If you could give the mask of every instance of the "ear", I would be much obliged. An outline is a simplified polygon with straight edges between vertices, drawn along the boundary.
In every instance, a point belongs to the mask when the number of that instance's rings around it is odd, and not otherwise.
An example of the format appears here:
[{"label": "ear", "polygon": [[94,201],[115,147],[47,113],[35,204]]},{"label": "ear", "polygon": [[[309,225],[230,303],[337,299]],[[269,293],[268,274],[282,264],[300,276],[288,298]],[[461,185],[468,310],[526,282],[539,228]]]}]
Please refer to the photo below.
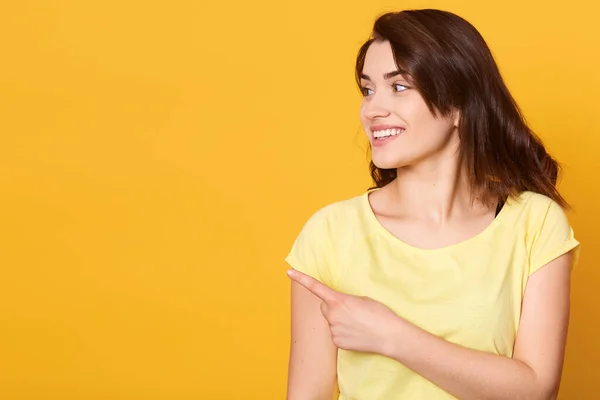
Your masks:
[{"label": "ear", "polygon": [[453,122],[455,127],[457,127],[459,126],[461,114],[459,110],[458,109],[454,109],[453,114]]}]

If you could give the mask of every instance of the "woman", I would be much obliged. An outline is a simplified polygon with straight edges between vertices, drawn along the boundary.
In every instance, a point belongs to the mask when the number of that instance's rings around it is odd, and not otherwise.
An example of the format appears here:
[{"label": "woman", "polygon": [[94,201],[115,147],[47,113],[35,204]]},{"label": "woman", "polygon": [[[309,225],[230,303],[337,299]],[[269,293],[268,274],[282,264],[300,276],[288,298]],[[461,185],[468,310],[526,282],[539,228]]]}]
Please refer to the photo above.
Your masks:
[{"label": "woman", "polygon": [[559,167],[525,123],[500,74],[485,41],[471,24],[453,14],[437,10],[413,10],[382,15],[375,23],[372,37],[360,49],[356,65],[357,81],[363,95],[360,118],[372,149],[371,173],[376,185],[364,194],[323,207],[306,222],[286,260],[292,267],[292,332],[288,389],[288,400],[331,399],[338,384],[341,399],[371,400],[416,399],[551,399],[557,396],[562,368],[569,316],[570,270],[576,262],[579,246],[562,208],[568,206],[555,187]]}]

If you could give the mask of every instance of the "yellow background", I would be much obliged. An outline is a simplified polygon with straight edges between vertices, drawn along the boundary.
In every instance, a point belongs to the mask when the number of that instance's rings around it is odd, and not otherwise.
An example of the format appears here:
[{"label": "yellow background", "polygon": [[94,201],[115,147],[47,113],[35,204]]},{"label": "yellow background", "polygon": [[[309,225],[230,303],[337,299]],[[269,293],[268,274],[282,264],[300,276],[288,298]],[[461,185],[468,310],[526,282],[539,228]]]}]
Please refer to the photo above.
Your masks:
[{"label": "yellow background", "polygon": [[554,6],[542,1],[320,1],[148,1],[18,0],[0,5],[0,399],[284,399],[289,331],[289,287],[283,259],[306,218],[320,206],[361,193],[369,184],[364,139],[358,121],[359,94],[353,83],[354,57],[378,13],[402,7],[436,7],[454,11],[473,22],[490,44],[508,84],[532,125],[566,167],[562,190],[576,208],[570,219],[583,246],[581,262],[574,275],[573,313],[561,399],[597,399],[600,355],[599,248],[595,243],[600,217],[598,206],[600,58],[600,27],[596,2],[576,0]]}]

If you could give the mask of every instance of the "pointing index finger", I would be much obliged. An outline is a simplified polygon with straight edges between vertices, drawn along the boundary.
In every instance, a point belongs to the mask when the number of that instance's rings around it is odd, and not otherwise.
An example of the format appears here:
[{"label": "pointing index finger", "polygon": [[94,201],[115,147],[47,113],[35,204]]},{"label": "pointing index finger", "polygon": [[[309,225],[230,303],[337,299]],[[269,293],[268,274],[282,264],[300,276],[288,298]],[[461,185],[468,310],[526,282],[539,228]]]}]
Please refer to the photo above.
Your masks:
[{"label": "pointing index finger", "polygon": [[312,277],[294,269],[290,269],[287,273],[290,278],[304,287],[322,300],[327,303],[332,301],[336,299],[339,293],[330,288]]}]

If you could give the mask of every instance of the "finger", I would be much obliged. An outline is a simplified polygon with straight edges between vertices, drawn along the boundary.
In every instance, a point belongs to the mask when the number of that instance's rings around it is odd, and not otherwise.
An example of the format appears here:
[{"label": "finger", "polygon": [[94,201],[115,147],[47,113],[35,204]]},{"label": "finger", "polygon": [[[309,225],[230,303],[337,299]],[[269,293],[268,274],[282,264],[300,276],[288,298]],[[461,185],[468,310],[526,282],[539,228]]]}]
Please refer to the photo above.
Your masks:
[{"label": "finger", "polygon": [[331,327],[331,321],[329,321],[330,313],[329,311],[330,309],[327,303],[328,302],[322,301],[320,305],[320,309],[321,313],[325,318]]},{"label": "finger", "polygon": [[317,280],[301,272],[291,269],[288,272],[288,276],[293,280],[301,285],[314,294],[322,300],[326,302],[330,302],[335,300],[339,297],[339,293],[323,284]]}]

